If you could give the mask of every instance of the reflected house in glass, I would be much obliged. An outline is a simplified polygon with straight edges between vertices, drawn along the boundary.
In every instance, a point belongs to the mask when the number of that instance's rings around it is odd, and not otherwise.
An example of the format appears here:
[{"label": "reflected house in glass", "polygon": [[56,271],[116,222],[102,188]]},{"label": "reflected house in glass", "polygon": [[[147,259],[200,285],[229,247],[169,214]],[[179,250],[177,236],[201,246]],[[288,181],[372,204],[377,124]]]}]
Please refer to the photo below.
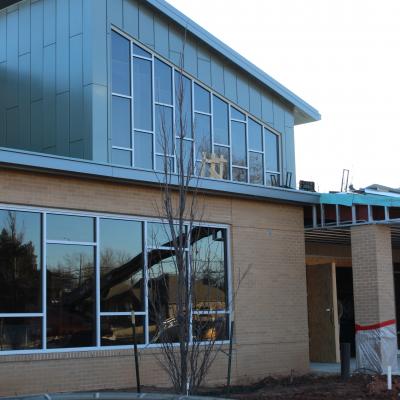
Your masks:
[{"label": "reflected house in glass", "polygon": [[[197,270],[190,317],[192,324],[191,340],[215,338],[224,347],[229,343],[231,321],[235,321],[234,342],[235,358],[233,378],[237,382],[271,373],[308,370],[307,312],[304,265],[303,204],[318,204],[318,194],[296,190],[294,126],[315,121],[321,117],[315,109],[162,0],[15,0],[0,4],[0,395],[133,386],[131,311],[135,310],[137,338],[142,361],[142,379],[145,384],[167,385],[166,376],[151,353],[159,351],[161,336],[156,320],[161,314],[168,333],[174,338],[177,283],[171,244],[157,209],[164,166],[168,165],[173,185],[180,163],[179,144],[183,144],[184,165],[191,161],[191,171],[205,205],[203,218],[187,228],[187,257]],[[221,353],[207,383],[224,382],[226,357]],[[250,272],[237,291],[240,276],[250,265]]]}]

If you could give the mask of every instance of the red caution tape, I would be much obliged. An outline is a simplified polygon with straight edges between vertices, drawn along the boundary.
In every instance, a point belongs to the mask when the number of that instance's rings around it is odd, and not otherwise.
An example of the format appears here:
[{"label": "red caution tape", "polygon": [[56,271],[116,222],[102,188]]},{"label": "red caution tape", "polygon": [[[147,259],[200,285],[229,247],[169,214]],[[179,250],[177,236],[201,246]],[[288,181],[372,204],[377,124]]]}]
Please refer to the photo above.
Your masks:
[{"label": "red caution tape", "polygon": [[396,323],[396,321],[397,320],[393,319],[391,320],[390,320],[379,323],[368,325],[361,325],[355,324],[355,329],[357,333],[357,331],[361,331],[372,330],[382,328],[387,326],[392,325]]}]

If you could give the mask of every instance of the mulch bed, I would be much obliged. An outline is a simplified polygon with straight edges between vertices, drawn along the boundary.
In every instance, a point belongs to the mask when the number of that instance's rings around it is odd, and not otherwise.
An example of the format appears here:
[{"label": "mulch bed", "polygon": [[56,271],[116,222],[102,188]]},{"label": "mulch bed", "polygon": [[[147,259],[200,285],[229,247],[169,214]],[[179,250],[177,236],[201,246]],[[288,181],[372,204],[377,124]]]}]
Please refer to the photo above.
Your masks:
[{"label": "mulch bed", "polygon": [[334,400],[391,399],[397,399],[400,392],[400,377],[395,377],[393,381],[393,390],[388,392],[387,388],[386,377],[356,374],[346,382],[342,380],[337,376],[308,375],[295,377],[279,378],[268,377],[252,385],[246,386],[233,386],[228,394],[224,388],[218,388],[214,390],[202,390],[200,394],[209,396],[224,397],[241,400],[315,400],[319,399],[330,400]]}]

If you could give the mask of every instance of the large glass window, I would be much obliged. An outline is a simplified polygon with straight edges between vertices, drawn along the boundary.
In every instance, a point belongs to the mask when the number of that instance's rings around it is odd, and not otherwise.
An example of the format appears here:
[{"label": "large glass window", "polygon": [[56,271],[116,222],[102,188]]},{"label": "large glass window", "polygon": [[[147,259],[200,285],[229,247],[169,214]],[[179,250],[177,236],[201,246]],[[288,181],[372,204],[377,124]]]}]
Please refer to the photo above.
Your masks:
[{"label": "large glass window", "polygon": [[[221,227],[189,226],[185,223],[182,235],[178,236],[178,224],[173,235],[169,225],[155,221],[149,222],[114,216],[93,216],[7,210],[0,210],[0,353],[24,350],[43,350],[97,348],[113,346],[131,346],[133,342],[132,310],[135,315],[136,338],[139,344],[159,343],[167,338],[177,340],[177,300],[179,284],[178,263],[174,248],[174,240],[182,242],[184,268],[193,278],[192,304],[188,314],[193,328],[188,337],[189,340],[227,339],[230,314],[227,259],[227,230]],[[42,256],[41,248],[46,248]],[[43,294],[42,286],[47,289]]]},{"label": "large glass window", "polygon": [[42,311],[41,301],[41,222],[39,213],[22,212],[8,211],[0,210],[0,313],[37,313]]},{"label": "large glass window", "polygon": [[[279,154],[280,136],[236,106],[218,96],[182,72],[143,47],[117,33],[112,32],[112,72],[113,87],[112,110],[112,164],[135,167],[177,174],[184,167],[184,173],[199,174],[204,177],[261,185],[280,185],[281,165]],[[181,143],[184,155],[181,161],[180,150]],[[128,41],[132,51],[129,57]],[[131,74],[134,82],[129,82]]]}]

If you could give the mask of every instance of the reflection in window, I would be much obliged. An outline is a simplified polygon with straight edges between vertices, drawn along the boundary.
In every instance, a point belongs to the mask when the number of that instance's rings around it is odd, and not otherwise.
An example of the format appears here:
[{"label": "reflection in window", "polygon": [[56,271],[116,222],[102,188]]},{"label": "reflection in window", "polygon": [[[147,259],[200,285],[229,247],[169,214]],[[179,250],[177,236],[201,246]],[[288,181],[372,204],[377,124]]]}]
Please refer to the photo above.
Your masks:
[{"label": "reflection in window", "polygon": [[[133,345],[133,329],[131,320],[131,316],[101,316],[101,346],[112,346]],[[135,316],[135,325],[136,341],[139,345],[145,343],[145,318],[141,316]]]},{"label": "reflection in window", "polygon": [[173,112],[172,108],[165,106],[160,105],[156,105],[155,109],[156,111],[156,151],[164,155],[173,155],[174,151],[174,144],[173,121]]},{"label": "reflection in window", "polygon": [[153,134],[145,132],[135,131],[135,141],[134,154],[135,166],[140,168],[153,169]]},{"label": "reflection in window", "polygon": [[95,337],[95,285],[94,262],[94,251],[93,246],[48,244],[47,249],[47,348],[68,348],[93,346],[96,344]]},{"label": "reflection in window", "polygon": [[193,307],[198,310],[223,310],[227,308],[227,293],[226,270],[226,232],[224,229],[203,227],[196,227],[192,229],[192,241],[191,263],[192,273],[195,278],[193,298]]},{"label": "reflection in window", "polygon": [[247,166],[247,158],[246,135],[246,125],[243,123],[232,121],[231,125],[232,131],[232,164],[236,166]]},{"label": "reflection in window", "polygon": [[152,56],[151,54],[135,44],[136,43],[132,43],[132,49],[133,55],[146,58],[151,58]]},{"label": "reflection in window", "polygon": [[166,340],[171,341],[177,341],[178,337],[176,315],[178,281],[176,260],[172,250],[163,250],[153,249],[148,255],[149,295],[148,301],[149,303],[149,336],[151,341],[158,342]]},{"label": "reflection in window", "polygon": [[130,148],[131,146],[131,100],[122,97],[114,96],[112,98],[112,142],[113,146],[127,147]]},{"label": "reflection in window", "polygon": [[151,130],[153,129],[152,118],[153,95],[152,94],[152,62],[148,60],[144,60],[139,58],[133,58],[133,77],[134,85],[133,83],[134,91],[133,95],[134,97],[134,125],[135,129]]},{"label": "reflection in window", "polygon": [[228,318],[227,314],[217,314],[213,313],[211,314],[197,314],[193,315],[193,320],[192,324],[193,328],[193,336],[195,340],[207,341],[224,340],[229,339],[228,324]]},{"label": "reflection in window", "polygon": [[232,106],[231,107],[231,118],[234,119],[242,121],[246,121],[246,117],[245,114],[238,110]]},{"label": "reflection in window", "polygon": [[47,238],[53,240],[71,241],[88,242],[94,242],[94,218],[78,216],[55,214],[47,214]]},{"label": "reflection in window", "polygon": [[100,258],[100,282],[101,312],[144,311],[143,265],[142,222],[107,219],[101,219],[100,224],[101,235]]},{"label": "reflection in window", "polygon": [[175,117],[176,135],[180,137],[192,138],[192,128],[193,124],[192,117],[192,89],[191,80],[186,77],[180,73],[176,71],[175,74]]},{"label": "reflection in window", "polygon": [[254,121],[250,118],[248,120],[248,130],[249,144],[249,148],[250,150],[261,151],[263,150],[262,141],[262,126]]},{"label": "reflection in window", "polygon": [[202,87],[199,85],[195,83],[194,86],[195,111],[199,111],[207,113],[211,113],[210,100],[210,93]]},{"label": "reflection in window", "polygon": [[213,115],[214,141],[215,143],[229,145],[229,126],[228,107],[227,103],[226,103],[217,97],[213,95]]},{"label": "reflection in window", "polygon": [[40,349],[42,346],[42,325],[41,327],[42,320],[41,318],[19,317],[11,317],[9,318],[0,318],[0,351],[17,350]]},{"label": "reflection in window", "polygon": [[[230,151],[229,147],[215,146],[214,147],[214,152],[216,156],[216,157],[220,159],[220,168],[223,168],[222,179],[230,179]],[[223,159],[220,158],[223,157]],[[227,161],[225,162],[222,161]]]},{"label": "reflection in window", "polygon": [[265,146],[266,158],[265,162],[267,171],[279,171],[279,136],[266,129],[264,129],[265,135]]},{"label": "reflection in window", "polygon": [[155,78],[155,101],[158,102],[172,105],[172,68],[163,62],[156,58],[154,64]]},{"label": "reflection in window", "polygon": [[242,182],[247,182],[247,169],[235,167],[232,167],[232,177],[233,181]]},{"label": "reflection in window", "polygon": [[112,48],[112,91],[119,94],[130,95],[130,52],[129,48],[130,44],[130,41],[114,31],[111,32]]},{"label": "reflection in window", "polygon": [[262,153],[249,152],[249,165],[250,183],[257,184],[263,184],[264,178],[263,157]]},{"label": "reflection in window", "polygon": [[[149,222],[147,225],[147,234],[148,246],[156,248],[165,247],[173,247],[173,235],[171,229],[168,224],[156,223]],[[174,230],[176,226],[175,234],[175,238],[178,238],[178,230],[179,228],[177,224],[174,228]],[[182,239],[184,241],[187,239],[183,236]],[[186,229],[184,226],[184,231],[186,235]]]},{"label": "reflection in window", "polygon": [[195,122],[194,126],[195,130],[196,155],[196,160],[202,160],[203,154],[204,152],[207,157],[211,152],[211,120],[210,116],[196,113],[195,116]]},{"label": "reflection in window", "polygon": [[117,165],[126,166],[131,166],[132,162],[132,153],[131,151],[116,149],[112,149],[112,160],[113,164]]},{"label": "reflection in window", "polygon": [[20,212],[0,210],[0,313],[16,312],[41,312],[41,225],[39,213]]},{"label": "reflection in window", "polygon": [[[184,139],[176,139],[176,146],[177,168],[177,174],[181,171],[186,175],[193,174],[193,141]],[[182,165],[180,164],[181,156],[182,152]]]}]

